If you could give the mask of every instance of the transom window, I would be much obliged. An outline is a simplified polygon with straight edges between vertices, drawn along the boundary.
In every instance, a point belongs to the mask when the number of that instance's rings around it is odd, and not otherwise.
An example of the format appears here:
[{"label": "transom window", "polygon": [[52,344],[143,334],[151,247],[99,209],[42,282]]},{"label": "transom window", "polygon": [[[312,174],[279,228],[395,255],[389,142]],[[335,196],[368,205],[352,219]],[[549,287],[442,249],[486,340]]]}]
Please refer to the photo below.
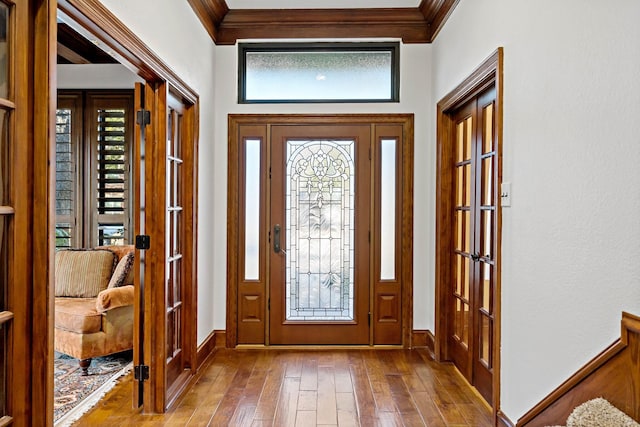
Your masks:
[{"label": "transom window", "polygon": [[311,44],[259,43],[239,44],[239,103],[319,103],[342,102],[399,102],[399,43],[315,43]]}]

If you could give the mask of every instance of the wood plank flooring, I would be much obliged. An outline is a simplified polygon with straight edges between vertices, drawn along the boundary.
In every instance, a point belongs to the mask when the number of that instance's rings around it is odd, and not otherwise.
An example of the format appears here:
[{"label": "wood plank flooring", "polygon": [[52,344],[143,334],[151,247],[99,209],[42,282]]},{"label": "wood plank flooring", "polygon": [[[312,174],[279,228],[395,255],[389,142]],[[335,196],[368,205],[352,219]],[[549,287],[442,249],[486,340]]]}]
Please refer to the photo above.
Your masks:
[{"label": "wood plank flooring", "polygon": [[128,377],[73,426],[221,426],[276,427],[337,426],[341,427],[362,426],[456,426],[483,427],[492,425],[490,409],[482,399],[464,380],[452,365],[434,362],[424,350],[379,349],[371,350],[284,350],[277,349],[240,350],[218,349],[199,370],[197,383],[178,400],[170,411],[161,415],[143,415],[131,408],[133,381]]}]

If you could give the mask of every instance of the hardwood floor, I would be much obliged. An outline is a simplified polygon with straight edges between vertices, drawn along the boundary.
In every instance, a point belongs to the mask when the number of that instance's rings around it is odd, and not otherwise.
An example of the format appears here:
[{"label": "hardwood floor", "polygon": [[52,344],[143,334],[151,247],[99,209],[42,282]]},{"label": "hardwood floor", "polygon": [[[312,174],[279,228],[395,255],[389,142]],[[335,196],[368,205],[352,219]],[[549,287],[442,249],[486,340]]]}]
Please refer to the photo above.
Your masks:
[{"label": "hardwood floor", "polygon": [[475,390],[470,387],[452,365],[434,362],[424,350],[282,350],[278,349],[240,350],[220,349],[205,362],[199,373],[197,382],[167,413],[160,415],[142,415],[131,407],[132,380],[130,376],[108,394],[98,405],[77,422],[73,426],[121,426],[125,425],[148,426],[301,426],[466,426],[480,427],[492,425],[490,409]]}]

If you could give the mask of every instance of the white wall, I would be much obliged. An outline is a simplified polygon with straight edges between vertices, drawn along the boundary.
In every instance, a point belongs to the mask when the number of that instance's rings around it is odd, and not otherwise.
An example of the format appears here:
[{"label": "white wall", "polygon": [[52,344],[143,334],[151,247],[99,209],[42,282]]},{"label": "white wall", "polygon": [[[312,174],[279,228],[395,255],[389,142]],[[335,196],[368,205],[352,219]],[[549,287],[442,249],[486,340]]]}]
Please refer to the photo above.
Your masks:
[{"label": "white wall", "polygon": [[[503,209],[502,330],[502,410],[515,421],[620,335],[619,324],[623,309],[640,315],[640,167],[640,49],[639,2],[635,0],[613,0],[605,2],[574,0],[472,0],[460,2],[433,46],[435,104],[499,46],[504,46],[505,58],[504,93],[504,181],[512,181],[512,207]],[[431,145],[436,135],[430,133]]]},{"label": "white wall", "polygon": [[[200,97],[199,191],[198,206],[199,212],[197,244],[198,244],[198,344],[202,343],[214,328],[214,315],[217,309],[213,298],[214,277],[220,277],[220,271],[214,271],[214,254],[215,241],[212,237],[226,226],[216,218],[216,213],[225,209],[226,196],[217,201],[208,183],[214,182],[218,176],[227,172],[216,170],[215,165],[220,162],[215,157],[216,144],[226,144],[226,140],[219,141],[214,138],[214,67],[215,63],[213,42],[186,1],[166,0],[102,0],[100,1],[139,37],[183,79]],[[216,301],[223,308],[224,301]]]},{"label": "white wall", "polygon": [[145,82],[123,65],[117,64],[57,64],[57,89],[133,89],[136,82]]},{"label": "white wall", "polygon": [[[400,103],[362,104],[295,104],[291,105],[237,104],[237,46],[216,46],[216,61],[218,65],[215,75],[216,86],[215,129],[216,148],[214,169],[219,172],[213,185],[214,197],[221,202],[216,205],[215,215],[221,226],[216,229],[214,239],[219,242],[226,241],[226,210],[227,184],[226,179],[227,161],[227,114],[320,113],[415,113],[415,145],[416,163],[415,168],[414,235],[414,299],[416,303],[414,314],[414,329],[433,329],[433,293],[428,293],[434,274],[434,215],[435,173],[433,167],[425,167],[425,163],[429,165],[435,165],[435,148],[428,143],[431,131],[429,118],[435,114],[434,107],[428,101],[432,99],[430,70],[431,66],[431,45],[401,45],[401,70]],[[215,301],[225,301],[226,291],[226,247],[220,246],[215,249],[214,264]],[[225,313],[223,305],[217,305],[215,312],[215,329],[225,329]]]}]

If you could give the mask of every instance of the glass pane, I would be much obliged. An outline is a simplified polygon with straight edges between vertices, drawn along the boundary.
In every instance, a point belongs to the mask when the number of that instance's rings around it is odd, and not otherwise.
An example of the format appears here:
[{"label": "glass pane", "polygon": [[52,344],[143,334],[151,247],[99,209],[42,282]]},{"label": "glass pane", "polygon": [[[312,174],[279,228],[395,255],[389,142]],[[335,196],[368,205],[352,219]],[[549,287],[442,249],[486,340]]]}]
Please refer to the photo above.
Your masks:
[{"label": "glass pane", "polygon": [[396,140],[381,140],[381,147],[381,223],[380,238],[381,252],[380,256],[381,262],[380,280],[391,280],[395,279],[395,260],[396,238],[395,234],[396,228],[395,208],[396,208]]},{"label": "glass pane", "polygon": [[9,88],[9,48],[10,40],[8,40],[9,32],[9,7],[0,1],[0,98],[8,98]]},{"label": "glass pane", "polygon": [[462,292],[462,284],[464,279],[463,274],[463,267],[464,257],[460,255],[455,255],[455,281],[454,279],[455,285],[455,294],[459,296]]},{"label": "glass pane", "polygon": [[487,153],[493,151],[494,147],[493,134],[493,103],[484,108],[484,116],[483,149],[483,153]]},{"label": "glass pane", "polygon": [[355,144],[353,140],[339,141],[317,140],[287,141],[286,184],[286,320],[353,320],[354,234],[355,168]]},{"label": "glass pane", "polygon": [[464,244],[463,251],[467,253],[471,253],[471,232],[470,211],[466,210],[468,211],[463,211],[464,229]]},{"label": "glass pane", "polygon": [[463,251],[464,249],[462,245],[463,233],[464,222],[463,211],[457,210],[455,214],[455,225],[454,229],[455,235],[456,250]]},{"label": "glass pane", "polygon": [[471,277],[470,276],[470,260],[468,257],[464,257],[464,270],[463,283],[464,287],[462,295],[465,301],[468,301],[470,297],[470,291],[469,293]]},{"label": "glass pane", "polygon": [[492,283],[491,279],[492,271],[492,266],[487,263],[482,263],[482,279],[481,284],[482,288],[481,297],[482,295],[481,309],[492,315],[491,299]]},{"label": "glass pane", "polygon": [[471,204],[471,184],[472,180],[471,171],[471,164],[464,165],[464,206],[469,207]]},{"label": "glass pane", "polygon": [[488,206],[493,205],[493,163],[494,155],[483,159],[482,162],[482,204]]},{"label": "glass pane", "polygon": [[9,123],[10,113],[4,109],[0,109],[0,205],[9,205],[10,201],[10,171],[9,164],[10,158],[9,135]]},{"label": "glass pane", "polygon": [[472,147],[473,125],[473,119],[474,118],[470,117],[465,120],[465,126],[466,132],[464,140],[464,144],[465,150],[464,160],[471,160]]},{"label": "glass pane", "polygon": [[301,47],[298,51],[279,49],[254,51],[250,50],[243,51],[245,56],[245,87],[244,100],[249,102],[254,101],[329,101],[333,100],[392,101],[395,97],[393,82],[393,59],[392,48],[381,50],[359,50],[355,48],[347,50],[306,50]]},{"label": "glass pane", "polygon": [[456,162],[462,162],[464,159],[464,122],[461,122],[456,125]]},{"label": "glass pane", "polygon": [[454,336],[460,340],[461,340],[463,334],[462,331],[463,331],[462,324],[463,324],[462,317],[462,303],[457,297],[456,300],[454,318]]},{"label": "glass pane", "polygon": [[55,245],[57,249],[64,249],[72,247],[72,237],[71,239],[72,231],[72,225],[68,223],[56,223],[56,227],[55,231],[56,235],[56,240]]},{"label": "glass pane", "polygon": [[126,164],[126,111],[122,109],[98,109],[97,114],[97,198],[98,214],[124,214],[126,200],[125,195],[127,179]]},{"label": "glass pane", "polygon": [[125,232],[125,228],[123,224],[98,224],[98,246],[109,245],[123,245],[126,243],[124,234]]},{"label": "glass pane", "polygon": [[466,347],[468,347],[469,339],[469,317],[470,312],[468,303],[462,303],[462,310],[460,314],[461,316],[461,325],[462,329],[461,334],[461,343]]},{"label": "glass pane", "polygon": [[491,356],[492,335],[491,332],[491,319],[485,315],[481,313],[481,326],[480,324],[481,329],[480,333],[481,337],[480,342],[480,359],[483,364],[488,368],[492,367],[491,359],[490,354]]},{"label": "glass pane", "polygon": [[464,206],[464,172],[465,168],[458,166],[456,169],[456,207]]},{"label": "glass pane", "polygon": [[260,147],[261,141],[256,139],[249,139],[245,141],[245,236],[245,280],[259,280],[259,253],[260,199]]},{"label": "glass pane", "polygon": [[481,255],[491,260],[493,256],[493,232],[493,211],[489,210],[482,210],[481,217],[482,231],[481,229],[482,241]]},{"label": "glass pane", "polygon": [[74,159],[71,135],[72,119],[72,111],[69,109],[57,109],[56,116],[56,215],[72,215],[75,198],[74,185]]},{"label": "glass pane", "polygon": [[0,326],[0,417],[7,415],[6,410],[6,402],[8,397],[6,388],[7,388],[6,382],[7,376],[7,363],[6,356],[8,352],[7,334],[6,333],[7,328],[5,324],[4,326]]},{"label": "glass pane", "polygon": [[[9,260],[8,231],[10,222],[10,218],[0,214],[0,312],[7,310],[7,291],[9,283]],[[0,417],[6,415],[7,387],[7,355],[9,350],[8,346],[7,337],[8,330],[11,324],[11,320],[0,326]]]}]

